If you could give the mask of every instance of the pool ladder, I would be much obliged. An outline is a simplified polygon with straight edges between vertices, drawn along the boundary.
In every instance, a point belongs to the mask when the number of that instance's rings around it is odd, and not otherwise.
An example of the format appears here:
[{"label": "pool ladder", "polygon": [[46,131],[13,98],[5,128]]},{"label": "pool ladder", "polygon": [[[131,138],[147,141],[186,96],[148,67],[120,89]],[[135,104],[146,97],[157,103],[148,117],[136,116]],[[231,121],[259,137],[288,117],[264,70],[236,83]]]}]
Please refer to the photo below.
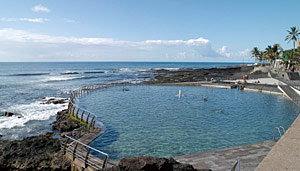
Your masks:
[{"label": "pool ladder", "polygon": [[240,162],[238,159],[230,171],[240,171]]},{"label": "pool ladder", "polygon": [[[279,134],[279,138],[277,139],[280,139],[285,132],[286,132],[284,128],[285,127],[280,126],[279,127],[275,127],[274,129],[274,133],[273,140],[277,141],[276,140],[276,129],[278,133]],[[282,133],[281,131],[282,129]]]}]

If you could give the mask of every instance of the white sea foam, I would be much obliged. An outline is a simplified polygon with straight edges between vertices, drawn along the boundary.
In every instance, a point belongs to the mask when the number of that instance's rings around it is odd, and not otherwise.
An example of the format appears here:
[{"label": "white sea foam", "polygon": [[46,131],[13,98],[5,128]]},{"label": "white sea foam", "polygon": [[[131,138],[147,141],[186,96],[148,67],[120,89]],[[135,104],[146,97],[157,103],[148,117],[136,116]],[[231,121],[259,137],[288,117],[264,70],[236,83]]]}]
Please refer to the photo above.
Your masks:
[{"label": "white sea foam", "polygon": [[162,70],[163,69],[164,70],[173,71],[177,71],[181,68],[154,68],[154,70]]},{"label": "white sea foam", "polygon": [[146,72],[152,70],[149,68],[119,68],[119,71],[124,72]]},{"label": "white sea foam", "polygon": [[47,80],[50,81],[59,81],[70,80],[78,78],[81,78],[79,77],[62,77],[56,76],[58,77],[51,77]]},{"label": "white sea foam", "polygon": [[33,120],[49,120],[51,116],[55,116],[56,115],[58,111],[65,109],[67,107],[67,103],[63,104],[43,104],[43,102],[45,102],[51,98],[52,97],[48,97],[41,101],[37,101],[33,103],[29,104],[17,105],[9,107],[9,108],[3,111],[7,111],[20,114],[21,115],[14,115],[10,117],[0,117],[0,129],[7,128],[19,127],[23,127],[25,123],[26,123]]},{"label": "white sea foam", "polygon": [[114,82],[117,83],[126,83],[137,84],[141,83],[145,81],[149,81],[151,79],[149,78],[141,78],[139,79],[125,79]]},{"label": "white sea foam", "polygon": [[44,82],[49,82],[64,81],[77,79],[80,79],[84,77],[85,76],[76,76],[78,77],[74,76],[54,76],[50,77],[44,80]]}]

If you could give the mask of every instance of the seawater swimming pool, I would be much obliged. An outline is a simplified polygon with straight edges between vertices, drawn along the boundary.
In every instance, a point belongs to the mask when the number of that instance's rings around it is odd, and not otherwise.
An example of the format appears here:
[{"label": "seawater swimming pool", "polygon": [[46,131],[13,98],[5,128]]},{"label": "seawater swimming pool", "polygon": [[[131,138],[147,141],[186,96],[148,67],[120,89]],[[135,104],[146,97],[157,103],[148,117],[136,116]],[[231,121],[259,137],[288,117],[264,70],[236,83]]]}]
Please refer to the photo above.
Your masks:
[{"label": "seawater swimming pool", "polygon": [[[160,157],[171,157],[193,153],[202,152],[258,142],[273,139],[273,127],[282,126],[287,129],[293,122],[298,115],[299,111],[298,107],[285,97],[278,95],[255,92],[240,91],[236,89],[225,89],[190,86],[127,86],[128,91],[123,91],[123,86],[111,87],[113,88],[104,89],[93,92],[87,96],[82,96],[77,104],[81,107],[93,112],[97,115],[97,120],[103,122],[107,129],[105,134],[90,145],[110,154],[110,160],[119,160],[124,157],[130,157],[142,155],[148,155]],[[183,95],[179,101],[178,94],[180,88]],[[205,97],[208,101],[204,102]]]}]

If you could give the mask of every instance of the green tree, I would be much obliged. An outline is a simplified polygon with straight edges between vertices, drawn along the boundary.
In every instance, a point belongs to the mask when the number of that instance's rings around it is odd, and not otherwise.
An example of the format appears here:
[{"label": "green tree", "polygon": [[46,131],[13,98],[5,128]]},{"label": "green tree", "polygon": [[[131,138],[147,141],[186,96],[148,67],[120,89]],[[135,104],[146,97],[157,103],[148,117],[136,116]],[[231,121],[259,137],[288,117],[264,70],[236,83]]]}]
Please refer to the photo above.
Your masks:
[{"label": "green tree", "polygon": [[297,26],[292,26],[294,27],[290,27],[290,30],[287,30],[288,34],[285,39],[286,42],[287,40],[289,44],[290,41],[293,41],[293,47],[295,52],[295,44],[299,37],[300,33],[298,28],[295,27]]},{"label": "green tree", "polygon": [[263,55],[261,51],[256,47],[255,46],[251,52],[251,56],[253,57],[260,62],[264,61],[263,60]]},{"label": "green tree", "polygon": [[267,60],[271,62],[277,59],[279,59],[282,53],[282,49],[279,44],[274,44],[273,46],[269,45],[265,50],[263,53],[263,57]]}]

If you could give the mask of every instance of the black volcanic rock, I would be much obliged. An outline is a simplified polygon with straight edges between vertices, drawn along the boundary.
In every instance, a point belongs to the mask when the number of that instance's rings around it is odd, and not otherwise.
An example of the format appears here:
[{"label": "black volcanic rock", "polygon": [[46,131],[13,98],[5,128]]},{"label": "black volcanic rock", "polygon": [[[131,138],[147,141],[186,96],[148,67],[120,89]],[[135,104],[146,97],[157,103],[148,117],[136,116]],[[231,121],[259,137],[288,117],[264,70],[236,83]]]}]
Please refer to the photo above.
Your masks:
[{"label": "black volcanic rock", "polygon": [[59,130],[61,132],[68,132],[80,127],[82,125],[79,122],[71,118],[70,118],[69,114],[67,110],[64,110],[57,113],[56,120],[53,124],[52,129],[57,130]]},{"label": "black volcanic rock", "polygon": [[68,102],[68,99],[64,99],[58,98],[60,99],[52,98],[49,99],[45,102],[41,104],[63,104]]},{"label": "black volcanic rock", "polygon": [[103,170],[106,171],[212,171],[209,169],[194,169],[192,165],[187,164],[183,164],[178,162],[172,158],[166,159],[168,158],[161,158],[146,156],[138,156],[140,157],[130,158],[124,158],[120,161],[119,165],[111,168],[107,168]]},{"label": "black volcanic rock", "polygon": [[11,112],[5,112],[4,116],[9,117],[13,116],[15,114]]},{"label": "black volcanic rock", "polygon": [[168,83],[183,82],[195,82],[214,79],[214,80],[235,79],[241,79],[243,75],[248,75],[248,76],[256,78],[257,76],[255,75],[267,77],[267,73],[255,73],[251,74],[251,70],[252,72],[254,68],[254,66],[248,66],[245,65],[241,66],[236,66],[220,68],[200,69],[182,69],[174,71],[172,70],[166,70],[164,69],[153,71],[154,76],[155,75],[154,79],[150,80],[145,83],[152,84]]},{"label": "black volcanic rock", "polygon": [[60,144],[59,140],[51,137],[52,134],[44,134],[39,136],[29,137],[22,140],[0,140],[0,170],[70,170],[71,166],[70,164],[60,151]]}]

